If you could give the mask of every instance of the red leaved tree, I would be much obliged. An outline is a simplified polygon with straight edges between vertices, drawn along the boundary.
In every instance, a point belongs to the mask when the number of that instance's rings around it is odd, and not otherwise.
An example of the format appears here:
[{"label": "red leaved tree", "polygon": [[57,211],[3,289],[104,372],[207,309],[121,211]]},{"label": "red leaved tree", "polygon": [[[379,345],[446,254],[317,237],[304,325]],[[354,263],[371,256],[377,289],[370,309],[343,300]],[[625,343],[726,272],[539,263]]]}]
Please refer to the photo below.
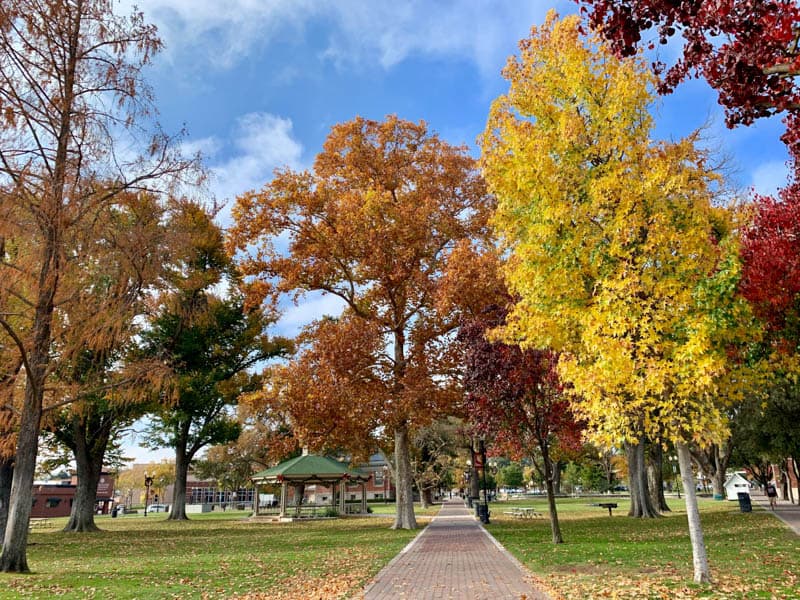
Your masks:
[{"label": "red leaved tree", "polygon": [[602,33],[616,53],[626,56],[633,56],[642,42],[642,35],[654,28],[659,42],[664,44],[678,32],[684,38],[682,56],[671,66],[655,63],[656,70],[663,74],[660,92],[671,92],[682,80],[694,75],[705,78],[719,94],[719,101],[726,109],[728,125],[750,124],[754,119],[785,111],[796,113],[800,107],[800,90],[797,79],[800,74],[800,54],[797,49],[800,32],[800,6],[796,0],[778,0],[767,2],[760,0],[691,0],[679,2],[668,0],[579,0],[588,14],[590,24]]},{"label": "red leaved tree", "polygon": [[464,351],[464,382],[466,393],[466,412],[479,434],[494,439],[496,444],[512,455],[529,456],[546,485],[553,542],[562,544],[563,540],[558,520],[555,497],[553,452],[557,447],[576,447],[580,445],[581,428],[571,412],[568,400],[557,374],[558,355],[552,351],[534,350],[523,350],[518,346],[490,342],[486,338],[487,332],[504,321],[505,311],[496,307],[462,325],[459,335]]},{"label": "red leaved tree", "polygon": [[756,210],[753,222],[743,235],[741,254],[743,263],[740,291],[752,305],[756,315],[766,323],[768,336],[779,349],[786,351],[794,351],[800,338],[800,184],[795,184],[780,191],[778,199],[770,197],[758,197],[755,204]]}]

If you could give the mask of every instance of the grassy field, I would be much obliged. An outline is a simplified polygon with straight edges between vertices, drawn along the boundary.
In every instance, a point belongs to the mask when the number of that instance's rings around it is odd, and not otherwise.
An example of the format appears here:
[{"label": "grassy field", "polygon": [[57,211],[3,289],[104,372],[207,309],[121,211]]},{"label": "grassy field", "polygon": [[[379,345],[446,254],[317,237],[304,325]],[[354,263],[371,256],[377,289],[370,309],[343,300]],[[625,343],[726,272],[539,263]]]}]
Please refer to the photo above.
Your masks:
[{"label": "grassy field", "polygon": [[[195,516],[187,523],[166,522],[164,515],[130,515],[115,519],[102,517],[97,520],[104,531],[94,534],[63,534],[57,530],[67,519],[53,520],[51,529],[33,530],[28,556],[33,575],[0,574],[0,598],[182,598],[301,599],[357,597],[365,582],[406,545],[416,532],[388,530],[394,506],[372,505],[377,516],[283,524],[255,523],[244,520],[245,513],[213,513]],[[715,584],[713,588],[691,585],[691,555],[685,514],[679,501],[670,500],[675,512],[657,520],[634,520],[626,517],[627,502],[621,498],[612,518],[586,498],[559,500],[559,513],[566,544],[552,545],[548,518],[522,520],[501,514],[514,506],[532,506],[546,515],[546,500],[491,504],[492,522],[487,529],[534,573],[540,585],[556,599],[615,598],[757,598],[800,599],[800,539],[770,514],[755,508],[753,513],[741,514],[736,503],[701,501],[703,523]],[[424,512],[435,514],[437,507]]]},{"label": "grassy field", "polygon": [[607,510],[587,505],[602,499],[561,499],[558,504],[560,522],[565,544],[553,545],[549,518],[522,520],[501,514],[512,506],[532,506],[547,516],[546,500],[492,504],[492,523],[486,528],[536,576],[539,583],[555,598],[575,599],[594,598],[668,599],[677,598],[761,598],[800,599],[800,538],[770,514],[755,507],[753,513],[740,513],[736,503],[701,499],[702,521],[712,574],[715,580],[713,587],[692,585],[692,557],[683,502],[676,499],[668,500],[673,512],[662,518],[651,520],[634,520],[625,516],[629,506],[626,499],[617,499],[619,507],[609,519]]},{"label": "grassy field", "polygon": [[411,540],[416,532],[390,530],[391,518],[376,517],[324,520],[282,524],[253,523],[243,520],[247,513],[227,512],[193,516],[190,522],[168,522],[163,515],[131,515],[114,519],[102,516],[97,521],[103,532],[91,534],[63,534],[56,527],[65,525],[66,519],[53,520],[54,529],[34,530],[30,537],[28,559],[33,575],[0,574],[0,598],[49,598],[55,596],[66,598],[225,598],[238,597],[284,599],[338,598],[357,590]]}]

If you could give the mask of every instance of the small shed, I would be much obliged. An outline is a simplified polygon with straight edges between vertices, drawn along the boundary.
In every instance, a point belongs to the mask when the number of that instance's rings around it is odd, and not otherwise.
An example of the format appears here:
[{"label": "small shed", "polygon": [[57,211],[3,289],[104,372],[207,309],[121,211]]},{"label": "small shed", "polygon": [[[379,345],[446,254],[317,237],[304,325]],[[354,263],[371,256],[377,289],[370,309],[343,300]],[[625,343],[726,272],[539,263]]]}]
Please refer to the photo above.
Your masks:
[{"label": "small shed", "polygon": [[[343,463],[327,457],[309,454],[304,454],[257,473],[251,478],[255,486],[255,498],[259,498],[260,485],[280,485],[279,517],[282,521],[302,516],[309,511],[298,505],[288,507],[288,485],[307,484],[320,484],[332,489],[330,508],[341,515],[346,514],[345,494],[346,486],[355,483],[360,483],[361,493],[360,514],[367,514],[366,497],[366,483],[371,477],[352,470]],[[254,516],[259,516],[259,502],[255,501]],[[313,510],[312,514],[316,514],[316,506],[308,508]],[[338,486],[338,494],[334,493]],[[338,508],[336,504],[338,498]]]},{"label": "small shed", "polygon": [[728,500],[738,500],[738,493],[743,492],[749,494],[750,489],[750,485],[747,479],[743,477],[740,473],[735,473],[729,477],[724,484],[724,487],[726,491],[726,496]]}]

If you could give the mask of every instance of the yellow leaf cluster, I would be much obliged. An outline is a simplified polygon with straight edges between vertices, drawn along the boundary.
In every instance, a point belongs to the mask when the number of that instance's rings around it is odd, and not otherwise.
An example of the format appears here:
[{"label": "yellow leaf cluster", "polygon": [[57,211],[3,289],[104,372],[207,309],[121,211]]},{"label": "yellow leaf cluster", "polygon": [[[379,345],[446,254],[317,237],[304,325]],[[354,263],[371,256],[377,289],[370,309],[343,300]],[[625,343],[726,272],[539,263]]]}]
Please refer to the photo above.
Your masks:
[{"label": "yellow leaf cluster", "polygon": [[520,44],[520,56],[510,59],[505,71],[510,91],[494,102],[483,140],[482,170],[499,203],[492,223],[509,257],[504,269],[506,284],[519,299],[506,326],[495,335],[526,347],[553,348],[563,353],[559,373],[574,388],[577,412],[586,419],[599,442],[637,441],[643,435],[679,440],[714,441],[725,432],[725,421],[714,399],[718,379],[727,370],[711,309],[729,300],[703,286],[731,250],[719,241],[719,211],[711,206],[719,176],[707,166],[707,157],[697,148],[695,135],[673,143],[653,143],[650,138],[651,74],[639,59],[618,60],[596,39],[581,36],[578,16],[559,20],[553,13]]}]

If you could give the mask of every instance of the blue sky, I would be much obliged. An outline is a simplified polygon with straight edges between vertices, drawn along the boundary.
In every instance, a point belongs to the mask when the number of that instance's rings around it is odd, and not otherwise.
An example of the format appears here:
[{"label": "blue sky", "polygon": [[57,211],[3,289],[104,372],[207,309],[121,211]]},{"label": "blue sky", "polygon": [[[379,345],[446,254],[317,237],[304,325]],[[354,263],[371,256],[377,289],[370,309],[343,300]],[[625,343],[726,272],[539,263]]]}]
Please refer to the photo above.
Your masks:
[{"label": "blue sky", "polygon": [[[371,0],[226,0],[223,14],[219,0],[139,0],[135,3],[158,28],[166,47],[145,74],[154,89],[161,121],[167,132],[187,128],[187,147],[201,150],[212,176],[210,191],[228,206],[219,217],[224,226],[231,202],[238,193],[263,186],[276,167],[309,168],[332,125],[357,116],[379,119],[390,113],[413,121],[422,120],[449,142],[468,145],[477,156],[476,139],[483,129],[491,100],[508,89],[499,71],[533,24],[541,24],[548,9],[554,8],[564,15],[577,11],[572,1],[506,0],[393,1]],[[730,176],[745,194],[750,187],[761,193],[772,193],[786,179],[786,151],[778,139],[783,129],[779,119],[763,120],[748,128],[727,130],[715,95],[703,81],[690,81],[655,108],[657,138],[676,138],[707,124],[706,143],[725,155]],[[296,307],[289,306],[278,328],[281,333],[292,334],[303,324],[327,312],[337,312],[336,300],[316,297]],[[133,446],[131,454],[141,460],[155,455]],[[119,12],[126,12],[129,0],[123,0]],[[157,457],[172,456],[169,451],[156,453]],[[670,59],[670,48],[664,49],[664,58]]]}]

